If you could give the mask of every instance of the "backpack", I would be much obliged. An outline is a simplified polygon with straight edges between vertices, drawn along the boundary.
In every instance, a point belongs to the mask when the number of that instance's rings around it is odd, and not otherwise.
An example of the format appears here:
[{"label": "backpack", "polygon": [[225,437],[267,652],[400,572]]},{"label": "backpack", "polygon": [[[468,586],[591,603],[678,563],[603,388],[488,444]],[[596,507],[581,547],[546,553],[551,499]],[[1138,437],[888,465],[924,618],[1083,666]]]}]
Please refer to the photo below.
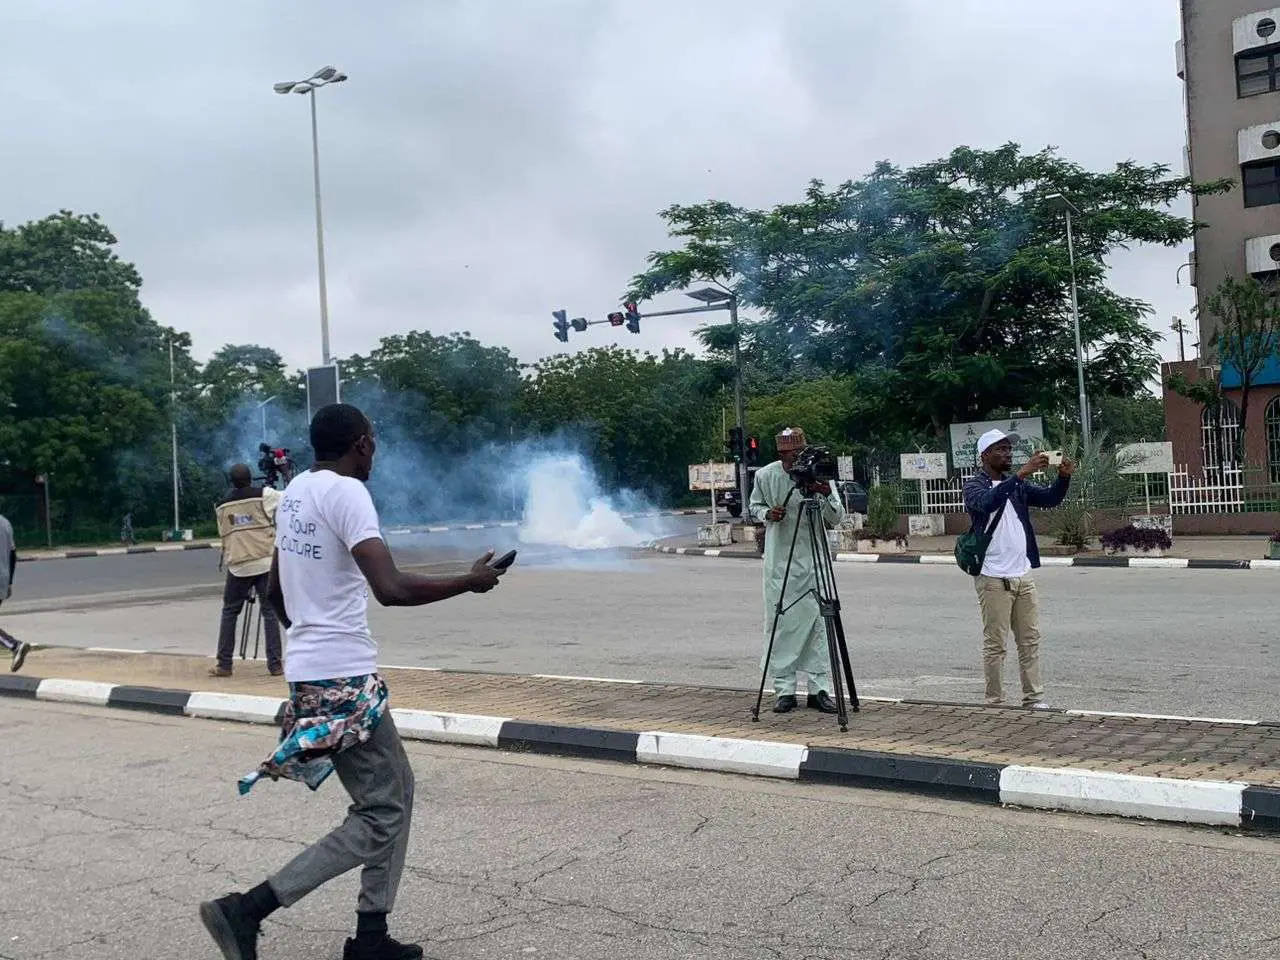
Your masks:
[{"label": "backpack", "polygon": [[954,549],[955,560],[958,567],[967,574],[975,577],[980,575],[985,560],[985,556],[997,527],[1008,504],[1008,498],[993,515],[984,532],[979,533],[975,527],[958,537]]}]

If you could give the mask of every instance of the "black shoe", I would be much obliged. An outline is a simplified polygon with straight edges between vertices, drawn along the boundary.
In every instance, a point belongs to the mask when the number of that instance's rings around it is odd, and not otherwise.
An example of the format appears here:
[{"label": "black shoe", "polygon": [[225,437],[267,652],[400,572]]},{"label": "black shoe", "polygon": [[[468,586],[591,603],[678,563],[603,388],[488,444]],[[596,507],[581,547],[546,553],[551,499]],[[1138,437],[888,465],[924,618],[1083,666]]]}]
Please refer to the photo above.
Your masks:
[{"label": "black shoe", "polygon": [[221,951],[225,960],[257,960],[257,941],[260,935],[261,923],[249,919],[243,908],[243,896],[237,892],[217,900],[202,903],[199,911],[202,922]]},{"label": "black shoe", "polygon": [[811,709],[816,709],[824,713],[833,714],[838,712],[837,705],[831,696],[826,691],[820,691],[817,695],[809,694],[807,698],[807,707]]},{"label": "black shoe", "polygon": [[797,706],[797,700],[795,695],[784,695],[777,697],[773,712],[778,713],[785,713],[794,710]]},{"label": "black shoe", "polygon": [[386,935],[382,940],[371,946],[366,946],[354,938],[347,939],[343,950],[343,960],[420,960],[425,955],[422,947],[415,944],[403,944]]},{"label": "black shoe", "polygon": [[10,668],[11,672],[16,672],[21,669],[31,648],[30,644],[26,642],[20,642],[13,652]]}]

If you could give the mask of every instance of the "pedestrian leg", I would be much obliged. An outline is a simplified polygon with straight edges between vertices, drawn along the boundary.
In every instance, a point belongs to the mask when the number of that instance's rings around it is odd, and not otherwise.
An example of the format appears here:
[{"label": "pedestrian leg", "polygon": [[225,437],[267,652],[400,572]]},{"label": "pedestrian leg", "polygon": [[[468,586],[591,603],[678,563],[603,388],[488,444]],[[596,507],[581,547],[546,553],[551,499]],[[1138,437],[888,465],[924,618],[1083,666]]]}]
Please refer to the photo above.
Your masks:
[{"label": "pedestrian leg", "polygon": [[283,672],[283,653],[279,621],[275,609],[268,600],[267,595],[269,576],[265,574],[255,579],[255,588],[259,603],[262,626],[265,633],[267,662],[269,670],[274,676]]},{"label": "pedestrian leg", "polygon": [[241,611],[252,589],[253,579],[236,577],[228,573],[225,581],[223,603],[217,649],[217,661],[213,674],[225,676],[231,674],[235,650],[236,627]]},{"label": "pedestrian leg", "polygon": [[1006,636],[1010,629],[1013,594],[1002,579],[980,575],[975,580],[975,586],[979,600],[983,631],[983,656],[985,687],[985,699],[988,704],[1000,704],[1004,702],[1003,687],[1003,667],[1006,654]]},{"label": "pedestrian leg", "polygon": [[1015,587],[1011,615],[1011,625],[1018,654],[1023,704],[1029,706],[1043,701],[1044,690],[1041,678],[1039,651],[1040,637],[1038,610],[1038,591],[1034,580],[1028,576],[1014,581]]}]

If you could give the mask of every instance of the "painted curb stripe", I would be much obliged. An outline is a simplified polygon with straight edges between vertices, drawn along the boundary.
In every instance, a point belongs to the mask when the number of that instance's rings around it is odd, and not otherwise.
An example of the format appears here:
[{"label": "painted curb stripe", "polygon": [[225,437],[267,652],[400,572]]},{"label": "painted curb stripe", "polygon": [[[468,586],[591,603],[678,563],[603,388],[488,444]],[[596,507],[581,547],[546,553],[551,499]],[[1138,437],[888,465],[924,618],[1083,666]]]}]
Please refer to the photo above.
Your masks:
[{"label": "painted curb stripe", "polygon": [[[1258,570],[1280,570],[1280,559],[1236,560],[1163,557],[1116,557],[1042,556],[1041,567],[1117,568],[1142,569]],[[835,562],[934,565],[955,565],[954,555],[945,554],[885,554],[840,552],[832,555]],[[652,553],[687,556],[707,556],[731,559],[761,560],[758,552],[664,546],[659,545],[647,548]]]},{"label": "painted curb stripe", "polygon": [[992,803],[1000,803],[1001,765],[981,762],[906,756],[858,750],[834,748],[810,748],[800,768],[800,780],[960,797]]},{"label": "painted curb stripe", "polygon": [[519,721],[509,721],[503,724],[498,741],[499,747],[516,750],[531,750],[565,756],[583,757],[635,762],[639,733],[584,727],[569,727]]},{"label": "painted curb stripe", "polygon": [[107,706],[110,694],[116,685],[102,682],[53,678],[40,681],[36,694],[37,699],[44,700],[79,703],[100,706]]},{"label": "painted curb stripe", "polygon": [[1112,815],[1211,825],[1241,826],[1245,783],[1168,779],[1089,770],[1044,768],[1010,765],[1000,772],[1000,800],[1002,804],[1094,814]]},{"label": "painted curb stripe", "polygon": [[506,718],[393,708],[392,715],[399,732],[406,739],[497,747],[503,727],[510,721]]},{"label": "painted curb stripe", "polygon": [[9,674],[0,674],[0,696],[6,696],[26,698],[35,698],[39,687],[42,682],[40,678]]},{"label": "painted curb stripe", "polygon": [[210,692],[193,692],[184,706],[184,712],[190,717],[268,724],[277,724],[282,715],[285,703],[284,699],[230,693]]},{"label": "painted curb stripe", "polygon": [[182,715],[191,696],[191,692],[158,688],[119,685],[112,688],[108,699],[107,706],[173,715]]},{"label": "painted curb stripe", "polygon": [[[392,713],[405,739],[480,745],[542,753],[747,774],[945,796],[974,801],[1155,820],[1280,831],[1280,786],[1151,777],[1081,769],[1036,767],[883,753],[858,750],[652,731],[643,733],[527,722],[503,718],[395,708]],[[276,698],[213,692],[193,692],[56,678],[0,675],[0,695],[95,704],[168,714],[278,724],[286,702]],[[1214,721],[1249,724],[1253,721]]]},{"label": "painted curb stripe", "polygon": [[807,748],[802,745],[675,733],[646,732],[639,734],[636,750],[636,762],[753,775],[797,779]]},{"label": "painted curb stripe", "polygon": [[1280,830],[1280,788],[1247,786],[1243,792],[1241,800],[1241,821],[1243,826],[1271,830]]}]

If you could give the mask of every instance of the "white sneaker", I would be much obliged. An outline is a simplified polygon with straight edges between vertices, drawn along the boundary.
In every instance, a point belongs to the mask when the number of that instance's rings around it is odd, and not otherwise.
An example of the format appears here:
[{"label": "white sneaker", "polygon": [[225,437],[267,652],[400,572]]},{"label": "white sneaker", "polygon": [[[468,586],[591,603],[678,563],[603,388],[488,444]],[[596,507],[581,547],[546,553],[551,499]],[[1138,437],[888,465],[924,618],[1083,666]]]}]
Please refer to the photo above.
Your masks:
[{"label": "white sneaker", "polygon": [[20,642],[13,652],[10,669],[12,673],[20,670],[31,648],[29,643],[25,642]]},{"label": "white sneaker", "polygon": [[1054,708],[1046,702],[1042,701],[1037,701],[1028,705],[1028,709],[1037,710],[1052,710]]}]

